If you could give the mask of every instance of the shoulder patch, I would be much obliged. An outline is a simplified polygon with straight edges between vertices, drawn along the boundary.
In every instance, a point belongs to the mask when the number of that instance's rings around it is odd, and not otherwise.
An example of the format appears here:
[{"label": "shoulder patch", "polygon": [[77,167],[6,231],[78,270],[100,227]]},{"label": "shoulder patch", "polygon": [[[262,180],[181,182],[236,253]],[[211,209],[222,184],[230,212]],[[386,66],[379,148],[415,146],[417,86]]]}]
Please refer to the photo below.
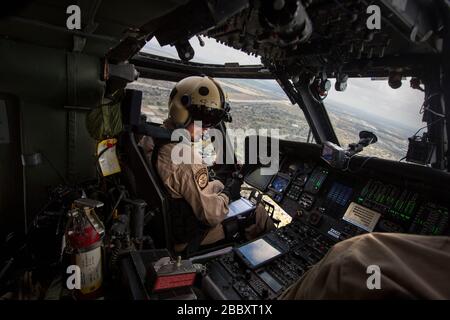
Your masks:
[{"label": "shoulder patch", "polygon": [[200,169],[195,173],[195,179],[200,188],[203,189],[207,186],[208,182],[209,182],[208,173],[207,169],[204,167]]}]

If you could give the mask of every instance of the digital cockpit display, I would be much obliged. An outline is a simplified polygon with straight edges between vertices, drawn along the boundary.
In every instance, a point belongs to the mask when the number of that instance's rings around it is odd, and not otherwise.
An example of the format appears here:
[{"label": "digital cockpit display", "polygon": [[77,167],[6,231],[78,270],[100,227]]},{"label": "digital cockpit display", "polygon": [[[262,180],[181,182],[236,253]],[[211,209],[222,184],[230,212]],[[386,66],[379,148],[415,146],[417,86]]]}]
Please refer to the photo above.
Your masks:
[{"label": "digital cockpit display", "polygon": [[278,192],[279,193],[283,193],[286,189],[287,185],[289,184],[289,180],[280,176],[276,176],[271,185],[271,188]]},{"label": "digital cockpit display", "polygon": [[250,268],[255,268],[275,258],[282,254],[283,252],[279,250],[269,243],[264,239],[260,238],[260,239],[253,241],[235,249],[238,254]]}]

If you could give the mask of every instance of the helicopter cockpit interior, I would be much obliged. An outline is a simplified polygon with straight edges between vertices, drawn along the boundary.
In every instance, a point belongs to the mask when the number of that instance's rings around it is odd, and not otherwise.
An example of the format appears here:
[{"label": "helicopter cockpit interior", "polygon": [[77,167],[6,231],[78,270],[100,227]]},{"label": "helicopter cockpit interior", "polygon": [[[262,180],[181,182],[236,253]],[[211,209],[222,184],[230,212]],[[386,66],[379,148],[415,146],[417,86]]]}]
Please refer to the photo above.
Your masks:
[{"label": "helicopter cockpit interior", "polygon": [[[450,114],[446,112],[450,99],[450,3],[444,0],[359,0],[257,0],[87,1],[35,0],[0,6],[0,242],[0,298],[5,299],[154,299],[275,300],[324,257],[336,243],[372,232],[441,236],[450,236],[449,210],[450,206]],[[174,250],[172,234],[173,206],[155,166],[153,145],[173,141],[173,130],[161,126],[167,113],[167,102],[175,82],[192,75],[216,78],[228,95],[231,117],[216,126],[207,143],[215,147],[202,155],[210,158],[207,175],[212,179],[226,179],[239,172],[244,183],[241,194],[246,205],[262,204],[277,227],[250,241],[240,236],[209,246],[194,245],[181,253]],[[67,287],[72,273],[66,268],[78,264],[87,275],[76,290]],[[229,49],[243,57],[241,62],[224,60]]]}]

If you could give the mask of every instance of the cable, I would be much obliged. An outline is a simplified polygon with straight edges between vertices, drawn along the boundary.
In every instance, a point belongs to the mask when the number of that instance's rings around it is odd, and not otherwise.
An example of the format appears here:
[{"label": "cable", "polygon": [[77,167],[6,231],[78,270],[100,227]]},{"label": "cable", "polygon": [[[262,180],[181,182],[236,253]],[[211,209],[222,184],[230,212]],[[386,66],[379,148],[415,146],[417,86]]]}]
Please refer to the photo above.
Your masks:
[{"label": "cable", "polygon": [[116,146],[116,143],[109,145],[108,143],[103,150],[99,152],[98,156],[97,154],[96,166],[97,172],[99,176],[99,178],[102,177],[104,177],[101,168],[100,163],[99,161],[102,155],[106,152],[112,148]]},{"label": "cable", "polygon": [[372,159],[376,158],[378,157],[370,157],[366,158],[360,166],[355,170],[351,170],[350,167],[350,163],[352,159],[355,155],[353,155],[348,161],[346,170],[347,170],[352,173],[355,173],[359,171],[365,166],[368,161]]},{"label": "cable", "polygon": [[349,159],[348,159],[346,167],[342,170],[344,171],[347,171],[349,168],[350,163],[351,159],[357,154],[352,155]]},{"label": "cable", "polygon": [[417,136],[418,133],[422,130],[426,128],[428,128],[435,124],[436,123],[442,120],[444,120],[444,118],[440,118],[436,120],[417,130],[415,134],[414,133],[413,137]]},{"label": "cable", "polygon": [[[436,120],[417,130],[415,134],[411,137],[417,137],[417,134],[422,130],[426,128],[430,128],[433,125],[440,121],[446,119],[444,118],[440,118]],[[397,161],[401,162],[407,158],[407,156],[405,156],[399,160]]]},{"label": "cable", "polygon": [[106,224],[109,224],[110,221],[114,213],[114,212],[117,208],[120,203],[126,194],[125,190],[121,190],[120,193],[120,194],[111,211],[106,220],[105,219]]},{"label": "cable", "polygon": [[439,93],[435,93],[431,94],[427,97],[425,99],[423,103],[419,112],[419,114],[423,114],[426,111],[430,112],[435,115],[441,117],[445,117],[445,115],[443,114],[441,114],[432,110],[428,107],[428,103],[430,99],[441,94],[441,93],[437,92]]},{"label": "cable", "polygon": [[433,30],[428,31],[421,39],[417,40],[416,40],[419,29],[417,25],[415,25],[411,31],[410,36],[411,43],[412,42],[416,42],[414,43],[420,42],[424,42],[428,40],[433,34]]},{"label": "cable", "polygon": [[100,152],[97,157],[97,160],[99,160],[102,155],[107,151],[116,145],[117,144],[114,144],[110,145],[106,145],[106,147],[101,151]]},{"label": "cable", "polygon": [[428,108],[425,108],[425,110],[433,114],[442,118],[446,117],[445,116],[445,115],[438,113]]}]

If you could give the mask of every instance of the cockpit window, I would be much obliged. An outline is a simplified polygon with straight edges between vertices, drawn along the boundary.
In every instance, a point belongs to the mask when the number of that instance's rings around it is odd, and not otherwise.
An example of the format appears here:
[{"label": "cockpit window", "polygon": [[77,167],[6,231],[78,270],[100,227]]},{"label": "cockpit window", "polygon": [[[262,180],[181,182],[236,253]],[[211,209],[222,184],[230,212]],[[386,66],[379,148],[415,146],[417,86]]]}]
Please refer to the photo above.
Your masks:
[{"label": "cockpit window", "polygon": [[[313,136],[310,133],[310,129],[302,110],[297,105],[293,105],[279,85],[275,80],[230,79],[221,79],[220,82],[228,93],[231,109],[232,123],[226,123],[228,134],[233,139],[238,141],[244,137],[253,135],[268,136],[279,139],[300,142],[307,142],[308,138]],[[235,152],[240,161],[243,150],[238,147]]]},{"label": "cockpit window", "polygon": [[[237,79],[216,79],[221,85],[227,95],[231,110],[232,122],[226,124],[229,135],[254,135],[270,136],[285,140],[306,142],[310,133],[309,127],[302,111],[297,105],[292,105],[284,92],[275,80]],[[146,116],[148,122],[162,124],[168,114],[168,101],[171,90],[175,86],[175,82],[141,78],[126,87],[143,91],[142,111]],[[205,147],[206,152],[205,157],[208,163],[214,158],[214,151]],[[236,152],[239,159],[241,149],[237,147]]]},{"label": "cockpit window", "polygon": [[398,161],[407,155],[408,143],[408,138],[414,135],[417,130],[425,125],[422,121],[420,110],[424,100],[424,93],[410,88],[409,79],[404,80],[402,85],[398,90],[391,89],[386,81],[381,80],[373,81],[367,78],[361,79],[349,79],[346,91],[338,92],[334,90],[334,81],[332,81],[332,89],[324,102],[336,134],[341,146],[345,148],[350,143],[358,142],[359,138],[358,133],[363,130],[371,131],[377,135],[378,142],[367,147],[363,150],[362,155],[371,156]]},{"label": "cockpit window", "polygon": [[147,121],[161,125],[168,115],[168,102],[170,93],[176,83],[174,82],[159,80],[140,78],[138,80],[128,85],[127,88],[143,91],[142,106],[142,113],[146,115]]},{"label": "cockpit window", "polygon": [[[196,53],[190,62],[209,64],[239,63],[241,65],[256,65],[261,64],[261,60],[259,56],[258,57],[252,56],[240,51],[216,42],[216,40],[211,38],[201,36],[200,38],[204,45],[202,46],[197,37],[190,38],[189,42]],[[162,48],[154,37],[144,46],[141,52],[152,54],[179,60],[179,56],[175,47],[167,45]]]},{"label": "cockpit window", "polygon": [[291,103],[284,92],[275,80],[230,79],[221,79],[220,82],[228,93],[231,107],[232,122],[227,124],[227,129],[248,131],[255,130],[257,135],[270,136],[279,138],[285,140],[306,142],[309,134],[309,127],[307,123],[302,110],[297,106]]},{"label": "cockpit window", "polygon": [[[301,109],[296,105],[292,105],[285,93],[275,80],[249,79],[230,79],[216,78],[226,92],[231,108],[232,123],[225,123],[230,136],[237,130],[241,130],[238,134],[243,130],[245,135],[264,135],[286,140],[306,142],[309,136],[312,140],[309,126]],[[198,38],[193,37],[190,42],[195,52],[194,58],[190,62],[213,64],[237,63],[241,65],[256,65],[261,64],[261,59],[224,45],[217,43],[215,39],[200,37],[205,46],[201,45]],[[161,124],[168,112],[167,103],[170,91],[176,83],[165,81],[160,81],[148,79],[139,79],[127,87],[143,90],[143,111],[147,116],[148,121]],[[154,37],[141,51],[142,52],[179,60],[178,54],[175,47],[167,46],[161,47]]]}]

